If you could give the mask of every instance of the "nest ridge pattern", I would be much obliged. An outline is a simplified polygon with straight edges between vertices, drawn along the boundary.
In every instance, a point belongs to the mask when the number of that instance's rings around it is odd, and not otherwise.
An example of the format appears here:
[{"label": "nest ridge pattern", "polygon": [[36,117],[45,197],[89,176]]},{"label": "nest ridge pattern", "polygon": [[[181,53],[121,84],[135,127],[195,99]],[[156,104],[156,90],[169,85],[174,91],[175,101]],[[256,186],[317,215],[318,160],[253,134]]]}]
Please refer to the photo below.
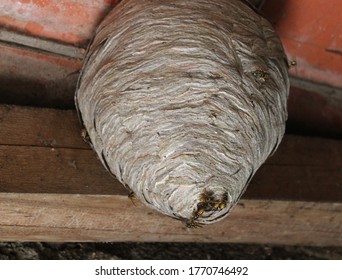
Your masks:
[{"label": "nest ridge pattern", "polygon": [[123,0],[107,16],[99,26],[87,52],[75,97],[80,117],[88,133],[93,148],[106,168],[144,203],[158,211],[186,222],[189,227],[221,220],[237,202],[257,169],[277,148],[284,134],[287,115],[286,105],[289,87],[286,58],[280,40],[271,25],[263,18],[239,0],[186,1],[180,0],[169,1],[155,0]]}]

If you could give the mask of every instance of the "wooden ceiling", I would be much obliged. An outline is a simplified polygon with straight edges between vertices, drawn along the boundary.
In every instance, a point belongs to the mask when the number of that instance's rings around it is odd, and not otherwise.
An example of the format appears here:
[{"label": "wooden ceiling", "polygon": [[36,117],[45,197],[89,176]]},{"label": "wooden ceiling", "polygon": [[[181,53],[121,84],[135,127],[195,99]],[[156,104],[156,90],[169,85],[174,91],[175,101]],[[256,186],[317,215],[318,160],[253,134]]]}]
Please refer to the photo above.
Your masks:
[{"label": "wooden ceiling", "polygon": [[[288,104],[289,110],[288,133],[276,154],[259,170],[234,214],[220,224],[203,229],[189,230],[177,222],[161,216],[139,206],[135,207],[127,198],[125,189],[105,171],[90,148],[83,143],[79,134],[80,128],[74,109],[74,92],[85,49],[97,25],[109,10],[117,4],[119,0],[1,0],[0,5],[0,104],[0,240],[17,240],[62,241],[70,240],[125,241],[173,241],[240,242],[342,246],[342,75],[342,6],[339,0],[290,0],[266,1],[261,11],[275,26],[283,42],[289,60],[294,65],[290,68],[291,90]],[[297,136],[290,133],[311,135],[311,137]]]}]

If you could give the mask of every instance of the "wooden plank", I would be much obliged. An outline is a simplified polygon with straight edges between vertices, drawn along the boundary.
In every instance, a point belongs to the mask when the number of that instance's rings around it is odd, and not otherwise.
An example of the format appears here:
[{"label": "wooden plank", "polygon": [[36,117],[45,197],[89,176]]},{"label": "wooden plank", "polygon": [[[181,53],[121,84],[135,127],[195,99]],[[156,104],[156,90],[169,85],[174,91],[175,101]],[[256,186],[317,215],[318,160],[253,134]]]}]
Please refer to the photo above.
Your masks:
[{"label": "wooden plank", "polygon": [[154,241],[183,242],[238,242],[298,245],[331,246],[342,246],[342,203],[326,203],[250,200],[243,200],[236,207],[231,216],[218,223],[200,228],[191,229],[187,228],[180,222],[155,212],[141,205],[135,205],[126,197],[118,196],[78,195],[0,194],[0,236],[1,240],[18,241],[129,241],[150,242]]},{"label": "wooden plank", "polygon": [[44,193],[87,194],[119,194],[128,195],[128,191],[106,171],[92,150],[86,149],[47,148],[43,147],[13,146],[8,146],[0,145],[0,192],[17,193]]},{"label": "wooden plank", "polygon": [[61,110],[42,108],[25,107],[8,105],[0,105],[0,145],[33,146],[41,147],[70,148],[89,149],[89,145],[84,142],[81,136],[81,126],[75,111],[73,110]]},{"label": "wooden plank", "polygon": [[86,52],[84,48],[77,47],[39,38],[30,36],[26,34],[17,33],[15,32],[3,29],[0,29],[0,40],[1,44],[12,46],[19,48],[23,48],[24,47],[35,50],[38,52],[41,52],[53,54],[55,56],[62,56],[70,58],[83,59],[84,53]]},{"label": "wooden plank", "polygon": [[[125,195],[127,192],[122,185],[107,173],[94,153],[82,140],[80,134],[80,127],[75,111],[9,106],[1,105],[0,110],[0,182],[0,192],[29,193],[108,194],[120,194]],[[243,198],[278,199],[312,201],[329,201],[342,202],[342,141],[329,139],[311,138],[290,135],[286,135],[278,150],[256,174]]]},{"label": "wooden plank", "polygon": [[306,166],[308,167],[297,165],[290,166],[278,165],[274,165],[266,163],[256,174],[243,197],[246,198],[271,199],[301,200],[310,201],[342,201],[342,180],[341,167],[334,168],[330,166],[325,167],[323,166]]},{"label": "wooden plank", "polygon": [[[104,194],[128,194],[126,190],[117,180],[109,175],[91,150],[79,149],[54,148],[0,145],[0,192],[35,193]],[[300,200],[313,201],[342,201],[342,183],[341,165],[319,165],[291,164],[287,165],[280,162],[273,164],[278,160],[272,159],[263,166],[256,174],[243,197],[248,198]],[[280,156],[279,160],[285,162],[285,158]],[[293,137],[288,137],[289,143]]]}]

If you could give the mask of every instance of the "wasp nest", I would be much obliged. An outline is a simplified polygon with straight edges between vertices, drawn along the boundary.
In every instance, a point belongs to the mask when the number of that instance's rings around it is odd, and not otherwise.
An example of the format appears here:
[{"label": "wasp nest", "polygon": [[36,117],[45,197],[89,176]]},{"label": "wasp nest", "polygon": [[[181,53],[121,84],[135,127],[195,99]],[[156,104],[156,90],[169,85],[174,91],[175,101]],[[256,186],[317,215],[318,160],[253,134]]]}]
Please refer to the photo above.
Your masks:
[{"label": "wasp nest", "polygon": [[157,0],[123,0],[108,15],[99,26],[86,55],[76,94],[76,105],[92,146],[105,167],[146,205],[160,212],[183,221],[189,226],[212,223],[226,216],[239,199],[255,172],[277,147],[283,137],[287,115],[286,106],[289,86],[286,59],[280,40],[270,24],[241,1],[237,0],[175,0],[171,1]]}]

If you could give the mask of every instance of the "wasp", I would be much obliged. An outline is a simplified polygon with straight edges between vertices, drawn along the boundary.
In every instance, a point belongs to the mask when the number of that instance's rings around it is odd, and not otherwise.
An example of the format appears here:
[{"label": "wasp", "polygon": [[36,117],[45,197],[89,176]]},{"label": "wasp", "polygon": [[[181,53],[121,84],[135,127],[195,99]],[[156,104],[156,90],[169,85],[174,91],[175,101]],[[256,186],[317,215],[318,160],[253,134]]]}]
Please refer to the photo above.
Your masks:
[{"label": "wasp", "polygon": [[129,194],[128,195],[129,200],[130,199],[133,204],[134,205],[135,205],[134,201],[137,200],[138,200],[134,192],[132,191],[131,190]]},{"label": "wasp", "polygon": [[256,80],[256,81],[260,83],[264,83],[267,79],[268,77],[268,73],[262,70],[258,70],[260,69],[257,70],[252,73]]},{"label": "wasp", "polygon": [[213,191],[207,191],[206,188],[202,194],[201,194],[199,198],[199,202],[197,205],[197,209],[195,212],[195,216],[201,216],[205,212],[211,211],[215,202],[214,195]]},{"label": "wasp", "polygon": [[84,127],[81,131],[81,136],[84,142],[88,144],[91,144],[91,141],[88,133],[86,129]]},{"label": "wasp", "polygon": [[200,196],[199,201],[205,203],[213,200],[214,199],[213,194],[214,194],[213,192],[209,190],[209,191],[205,189],[201,195]]},{"label": "wasp", "polygon": [[202,227],[200,223],[197,221],[198,217],[194,217],[193,215],[193,217],[185,221],[185,223],[186,227],[191,228],[197,228]]},{"label": "wasp", "polygon": [[227,207],[228,195],[226,192],[222,197],[220,201],[216,201],[213,207],[214,209],[218,211],[222,210]]},{"label": "wasp", "polygon": [[205,212],[214,211],[220,211],[227,207],[228,194],[227,193],[223,194],[222,198],[219,200],[215,200],[214,194],[213,191],[204,190],[204,192],[200,194],[199,201],[197,204],[196,211],[195,209],[191,218],[185,221],[186,226],[190,228],[194,228],[201,227],[200,222],[199,224],[198,220]]},{"label": "wasp", "polygon": [[199,203],[198,201],[196,209],[193,213],[192,217],[188,220],[186,222],[186,226],[190,228],[200,227],[200,225],[197,220],[200,217],[205,213],[203,212],[211,211],[212,209],[212,205],[214,201],[214,197],[213,194],[215,194],[211,191],[207,191],[206,188],[201,194],[199,198]]}]

